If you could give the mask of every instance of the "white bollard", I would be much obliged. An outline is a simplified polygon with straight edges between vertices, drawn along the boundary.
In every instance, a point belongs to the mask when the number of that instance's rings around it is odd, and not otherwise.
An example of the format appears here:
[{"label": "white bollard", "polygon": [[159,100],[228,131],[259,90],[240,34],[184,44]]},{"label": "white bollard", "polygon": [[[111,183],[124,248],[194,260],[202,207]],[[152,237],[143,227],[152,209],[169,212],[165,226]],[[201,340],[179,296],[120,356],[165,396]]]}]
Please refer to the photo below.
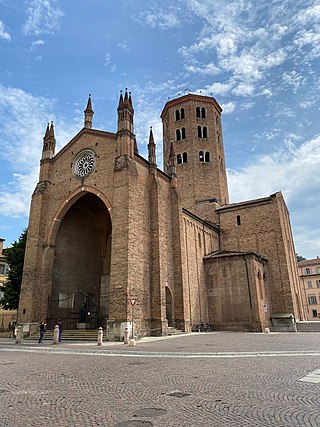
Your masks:
[{"label": "white bollard", "polygon": [[103,328],[101,327],[99,327],[98,332],[98,339],[97,344],[98,346],[102,346],[103,338]]},{"label": "white bollard", "polygon": [[22,340],[22,327],[20,326],[17,327],[16,338],[16,344],[20,344]]},{"label": "white bollard", "polygon": [[136,342],[135,339],[130,339],[129,344],[130,347],[132,347],[136,346]]},{"label": "white bollard", "polygon": [[59,344],[59,327],[57,324],[54,329],[53,344]]},{"label": "white bollard", "polygon": [[128,344],[129,342],[129,329],[127,326],[124,330],[124,344]]},{"label": "white bollard", "polygon": [[265,328],[263,332],[267,334],[270,334],[270,329],[269,328]]}]

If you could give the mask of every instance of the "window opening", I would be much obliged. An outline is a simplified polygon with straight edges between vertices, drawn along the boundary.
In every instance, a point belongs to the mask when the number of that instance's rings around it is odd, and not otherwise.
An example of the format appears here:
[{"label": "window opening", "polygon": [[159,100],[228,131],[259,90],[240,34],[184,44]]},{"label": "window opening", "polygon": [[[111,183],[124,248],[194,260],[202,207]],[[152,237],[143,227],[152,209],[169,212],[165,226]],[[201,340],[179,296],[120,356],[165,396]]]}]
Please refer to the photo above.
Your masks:
[{"label": "window opening", "polygon": [[185,115],[184,108],[181,108],[180,113],[180,118],[183,119],[185,118]]},{"label": "window opening", "polygon": [[177,110],[175,112],[175,120],[178,121],[180,120],[180,112],[181,111]]},{"label": "window opening", "polygon": [[205,125],[203,128],[203,132],[201,133],[203,133],[202,137],[205,138],[207,138],[207,128]]},{"label": "window opening", "polygon": [[202,163],[204,160],[204,155],[203,151],[200,151],[199,154],[199,159]]},{"label": "window opening", "polygon": [[184,127],[181,129],[182,133],[182,139],[185,139],[186,137],[186,132]]},{"label": "window opening", "polygon": [[197,126],[198,137],[201,138],[202,136],[202,131],[201,126]]},{"label": "window opening", "polygon": [[182,164],[182,158],[181,154],[178,154],[177,157],[177,164]]},{"label": "window opening", "polygon": [[241,224],[241,220],[240,215],[237,215],[237,226],[240,226]]},{"label": "window opening", "polygon": [[187,162],[187,154],[185,151],[182,156],[182,160],[184,164],[185,163]]},{"label": "window opening", "polygon": [[205,155],[205,162],[210,162],[210,152],[206,152]]},{"label": "window opening", "polygon": [[200,119],[200,107],[196,107],[196,117],[199,117]]},{"label": "window opening", "polygon": [[182,140],[181,139],[181,134],[180,129],[176,129],[176,141]]},{"label": "window opening", "polygon": [[206,110],[203,106],[201,109],[201,116],[202,118],[206,118]]}]

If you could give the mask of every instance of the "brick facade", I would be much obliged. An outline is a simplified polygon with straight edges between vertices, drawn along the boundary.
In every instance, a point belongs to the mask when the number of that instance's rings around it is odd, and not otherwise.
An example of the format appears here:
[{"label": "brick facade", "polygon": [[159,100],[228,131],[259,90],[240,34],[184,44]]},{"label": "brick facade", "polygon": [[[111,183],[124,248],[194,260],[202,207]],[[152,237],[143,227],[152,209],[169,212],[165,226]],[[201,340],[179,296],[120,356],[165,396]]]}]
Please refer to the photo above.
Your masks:
[{"label": "brick facade", "polygon": [[[92,129],[93,112],[90,97],[85,112],[84,128],[56,155],[53,123],[48,127],[44,139],[39,181],[32,197],[24,271],[19,308],[19,323],[30,323],[46,319],[50,328],[60,317],[67,328],[85,327],[90,328],[107,327],[110,339],[119,339],[121,324],[131,321],[132,311],[129,298],[135,298],[134,321],[138,335],[165,335],[170,326],[189,332],[195,324],[208,323],[217,328],[259,330],[269,325],[272,312],[289,312],[302,319],[296,284],[297,276],[289,217],[280,192],[265,199],[229,205],[221,122],[221,109],[214,98],[190,94],[167,103],[162,111],[164,172],[157,168],[152,130],[150,134],[148,162],[138,154],[134,133],[133,109],[131,95],[126,92],[119,100],[117,134]],[[235,225],[239,214],[242,225]]]}]

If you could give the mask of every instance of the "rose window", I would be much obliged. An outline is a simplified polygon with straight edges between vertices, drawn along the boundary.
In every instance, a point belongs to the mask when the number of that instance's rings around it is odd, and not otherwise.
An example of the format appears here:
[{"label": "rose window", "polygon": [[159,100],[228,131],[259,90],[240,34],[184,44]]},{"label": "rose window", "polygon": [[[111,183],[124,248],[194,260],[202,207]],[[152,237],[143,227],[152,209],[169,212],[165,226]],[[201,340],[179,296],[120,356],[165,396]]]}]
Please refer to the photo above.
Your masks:
[{"label": "rose window", "polygon": [[73,172],[74,176],[78,178],[82,178],[88,176],[93,170],[95,166],[95,154],[93,151],[89,150],[84,150],[77,155],[73,163]]}]

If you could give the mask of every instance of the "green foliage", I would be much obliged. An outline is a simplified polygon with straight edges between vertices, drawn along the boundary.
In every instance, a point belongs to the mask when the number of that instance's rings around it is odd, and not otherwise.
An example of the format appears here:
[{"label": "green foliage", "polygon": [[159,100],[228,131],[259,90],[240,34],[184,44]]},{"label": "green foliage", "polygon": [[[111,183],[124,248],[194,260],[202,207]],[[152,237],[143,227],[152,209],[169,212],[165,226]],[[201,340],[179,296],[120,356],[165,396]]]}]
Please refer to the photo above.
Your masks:
[{"label": "green foliage", "polygon": [[27,229],[25,229],[20,236],[18,241],[14,242],[11,247],[7,248],[4,252],[7,262],[10,268],[7,278],[2,287],[3,297],[0,304],[5,310],[17,310],[18,308],[21,284],[22,280],[23,267],[26,244],[27,234]]},{"label": "green foliage", "polygon": [[302,256],[297,254],[296,253],[297,262],[302,261],[307,259]]}]

